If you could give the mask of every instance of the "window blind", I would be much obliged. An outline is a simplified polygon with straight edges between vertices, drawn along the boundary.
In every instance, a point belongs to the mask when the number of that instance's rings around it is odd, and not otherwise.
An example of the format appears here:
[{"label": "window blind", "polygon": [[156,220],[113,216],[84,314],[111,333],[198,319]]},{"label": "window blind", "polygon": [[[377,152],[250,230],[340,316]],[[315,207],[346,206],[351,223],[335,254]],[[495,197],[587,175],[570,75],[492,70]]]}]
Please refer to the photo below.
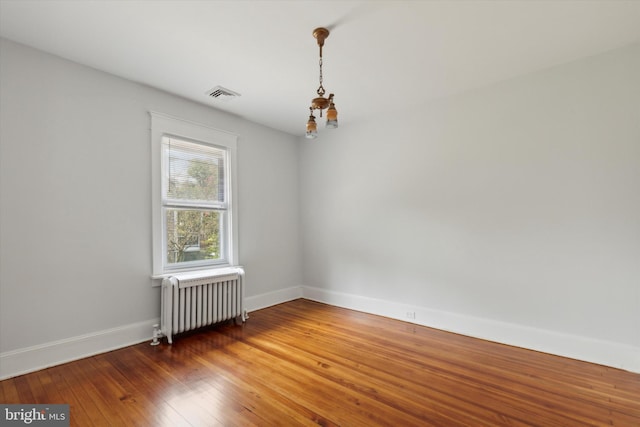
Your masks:
[{"label": "window blind", "polygon": [[225,160],[226,154],[225,150],[204,144],[187,141],[165,136],[163,143],[165,151],[166,171],[164,190],[165,201],[190,202],[205,206],[209,205],[221,207],[226,202],[225,185],[224,179],[225,175]]}]

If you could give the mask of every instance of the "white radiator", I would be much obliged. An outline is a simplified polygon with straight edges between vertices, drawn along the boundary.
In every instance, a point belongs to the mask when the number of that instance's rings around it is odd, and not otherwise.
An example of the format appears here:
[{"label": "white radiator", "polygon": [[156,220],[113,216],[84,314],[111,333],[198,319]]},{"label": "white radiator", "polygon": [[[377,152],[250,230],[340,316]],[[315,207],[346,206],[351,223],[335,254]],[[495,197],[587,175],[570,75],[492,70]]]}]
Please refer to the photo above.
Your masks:
[{"label": "white radiator", "polygon": [[234,267],[208,271],[188,273],[178,273],[163,280],[161,298],[161,334],[167,337],[169,343],[172,344],[172,336],[179,333],[210,325],[231,319],[245,321],[243,280],[244,270],[239,267]]}]

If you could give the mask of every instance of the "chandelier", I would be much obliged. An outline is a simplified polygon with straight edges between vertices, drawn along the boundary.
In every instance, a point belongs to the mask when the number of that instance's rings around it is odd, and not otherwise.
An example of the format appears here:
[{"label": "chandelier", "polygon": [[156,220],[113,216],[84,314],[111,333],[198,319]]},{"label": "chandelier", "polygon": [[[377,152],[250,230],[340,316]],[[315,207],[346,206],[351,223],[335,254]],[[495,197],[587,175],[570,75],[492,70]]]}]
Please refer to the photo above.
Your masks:
[{"label": "chandelier", "polygon": [[313,35],[316,40],[319,47],[319,86],[317,90],[317,97],[312,100],[309,108],[310,114],[306,127],[306,138],[313,139],[317,137],[317,125],[315,121],[314,110],[318,110],[321,118],[323,110],[327,108],[327,115],[326,128],[338,128],[337,113],[333,100],[334,94],[329,94],[328,98],[323,97],[326,92],[323,86],[323,78],[322,67],[323,63],[322,56],[322,51],[325,39],[329,36],[329,30],[321,27],[313,30]]}]

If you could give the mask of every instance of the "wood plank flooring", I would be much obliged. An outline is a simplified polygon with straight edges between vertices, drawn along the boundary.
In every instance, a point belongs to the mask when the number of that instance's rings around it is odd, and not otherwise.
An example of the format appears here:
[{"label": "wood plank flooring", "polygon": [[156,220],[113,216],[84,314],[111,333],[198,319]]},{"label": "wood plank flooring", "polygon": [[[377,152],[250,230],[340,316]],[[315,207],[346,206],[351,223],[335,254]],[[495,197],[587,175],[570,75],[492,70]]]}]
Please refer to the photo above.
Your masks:
[{"label": "wood plank flooring", "polygon": [[72,426],[295,426],[300,425],[355,426],[640,426],[640,375],[629,372],[479,340],[398,321],[312,302],[301,299],[251,313],[251,317],[243,327],[229,324],[178,337],[172,345],[151,346],[144,343],[0,382],[0,403],[69,403]]}]

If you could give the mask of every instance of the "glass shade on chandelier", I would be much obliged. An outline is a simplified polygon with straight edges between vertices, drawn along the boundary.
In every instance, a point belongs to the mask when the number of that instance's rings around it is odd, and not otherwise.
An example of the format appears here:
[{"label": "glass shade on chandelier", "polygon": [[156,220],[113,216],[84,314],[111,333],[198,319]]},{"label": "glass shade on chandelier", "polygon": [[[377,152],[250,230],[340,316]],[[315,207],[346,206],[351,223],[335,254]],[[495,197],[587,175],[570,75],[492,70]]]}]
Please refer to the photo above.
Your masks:
[{"label": "glass shade on chandelier", "polygon": [[306,126],[306,138],[309,139],[315,139],[317,136],[317,125],[315,121],[315,117],[313,115],[313,110],[314,109],[310,108],[310,114],[309,119]]},{"label": "glass shade on chandelier", "polygon": [[316,38],[319,48],[319,80],[320,84],[317,90],[317,97],[312,100],[310,108],[310,115],[306,127],[306,138],[313,139],[317,137],[317,125],[313,111],[318,109],[322,118],[322,111],[327,108],[327,116],[326,127],[332,129],[338,128],[338,114],[333,101],[334,94],[330,94],[328,98],[324,98],[325,90],[323,86],[322,61],[322,49],[324,44],[324,40],[328,37],[329,31],[325,28],[316,28],[313,32],[314,39]]},{"label": "glass shade on chandelier", "polygon": [[338,122],[337,118],[338,114],[334,103],[330,101],[330,105],[327,111],[327,116],[326,127],[329,128],[334,129],[338,127]]}]

